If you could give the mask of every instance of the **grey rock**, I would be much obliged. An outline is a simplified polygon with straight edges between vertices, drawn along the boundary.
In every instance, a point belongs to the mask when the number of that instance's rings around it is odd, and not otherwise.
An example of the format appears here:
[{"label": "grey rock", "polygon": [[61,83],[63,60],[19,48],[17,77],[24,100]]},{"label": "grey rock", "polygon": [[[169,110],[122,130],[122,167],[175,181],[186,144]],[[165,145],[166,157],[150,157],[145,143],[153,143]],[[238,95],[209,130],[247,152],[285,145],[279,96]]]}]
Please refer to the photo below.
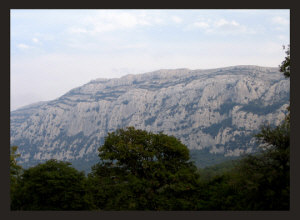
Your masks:
[{"label": "grey rock", "polygon": [[130,75],[115,79],[96,79],[80,87],[73,89],[55,100],[29,105],[11,112],[11,145],[17,145],[21,154],[20,163],[26,167],[51,158],[70,161],[91,161],[96,159],[98,154],[97,150],[102,144],[107,133],[123,127],[132,126],[157,133],[161,131],[169,135],[173,135],[179,139],[191,149],[201,149],[208,148],[211,153],[220,153],[226,156],[238,156],[242,153],[253,152],[258,148],[252,133],[257,132],[260,126],[265,123],[278,125],[284,117],[289,103],[290,85],[289,81],[275,68],[252,66],[234,66],[230,67],[205,70],[178,69],[170,70],[160,70],[144,74]]}]

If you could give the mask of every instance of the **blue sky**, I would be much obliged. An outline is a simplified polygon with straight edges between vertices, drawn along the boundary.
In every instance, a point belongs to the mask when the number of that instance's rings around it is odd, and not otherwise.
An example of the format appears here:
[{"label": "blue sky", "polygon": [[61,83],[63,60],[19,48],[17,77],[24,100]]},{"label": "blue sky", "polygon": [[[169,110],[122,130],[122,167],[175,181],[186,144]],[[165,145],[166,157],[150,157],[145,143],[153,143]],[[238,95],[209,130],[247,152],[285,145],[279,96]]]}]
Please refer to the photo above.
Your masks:
[{"label": "blue sky", "polygon": [[238,65],[278,66],[284,58],[285,54],[281,46],[290,43],[290,10],[284,10],[11,10],[11,110],[39,101],[51,100],[59,97],[71,89],[82,85],[95,78],[114,78],[129,74],[136,74],[161,69],[181,68],[204,69]]}]

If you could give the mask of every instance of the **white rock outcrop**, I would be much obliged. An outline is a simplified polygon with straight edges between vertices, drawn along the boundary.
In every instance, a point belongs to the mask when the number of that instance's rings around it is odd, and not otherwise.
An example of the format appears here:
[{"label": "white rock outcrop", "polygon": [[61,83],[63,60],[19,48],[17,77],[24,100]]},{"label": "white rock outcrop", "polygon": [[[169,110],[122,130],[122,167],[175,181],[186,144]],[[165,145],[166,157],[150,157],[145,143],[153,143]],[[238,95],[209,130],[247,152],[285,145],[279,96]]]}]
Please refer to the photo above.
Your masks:
[{"label": "white rock outcrop", "polygon": [[20,162],[25,163],[53,158],[64,160],[84,159],[89,160],[97,157],[97,150],[101,145],[107,133],[122,127],[132,126],[154,132],[163,132],[178,138],[191,149],[211,148],[211,152],[227,155],[234,155],[255,150],[255,146],[249,144],[253,133],[262,123],[278,124],[284,117],[289,101],[290,84],[276,68],[272,68],[252,66],[235,66],[231,67],[206,70],[191,70],[187,69],[161,70],[149,73],[125,76],[118,79],[97,79],[80,87],[74,89],[55,100],[28,106],[11,112],[11,145],[18,145],[21,156]]}]

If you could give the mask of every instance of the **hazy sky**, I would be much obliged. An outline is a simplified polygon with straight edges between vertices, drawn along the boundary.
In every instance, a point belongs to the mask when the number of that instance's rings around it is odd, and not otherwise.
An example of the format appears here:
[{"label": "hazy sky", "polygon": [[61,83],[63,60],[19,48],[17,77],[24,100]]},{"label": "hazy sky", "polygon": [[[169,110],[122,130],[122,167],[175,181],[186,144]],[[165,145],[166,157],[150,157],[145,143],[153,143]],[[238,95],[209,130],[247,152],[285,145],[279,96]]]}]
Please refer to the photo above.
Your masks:
[{"label": "hazy sky", "polygon": [[282,46],[290,43],[290,10],[284,10],[11,10],[11,110],[39,101],[51,100],[59,97],[71,89],[82,85],[95,78],[111,78],[120,77],[124,75],[142,73],[160,69],[182,68],[203,69],[239,65],[253,65],[277,67],[281,63],[285,56]]}]

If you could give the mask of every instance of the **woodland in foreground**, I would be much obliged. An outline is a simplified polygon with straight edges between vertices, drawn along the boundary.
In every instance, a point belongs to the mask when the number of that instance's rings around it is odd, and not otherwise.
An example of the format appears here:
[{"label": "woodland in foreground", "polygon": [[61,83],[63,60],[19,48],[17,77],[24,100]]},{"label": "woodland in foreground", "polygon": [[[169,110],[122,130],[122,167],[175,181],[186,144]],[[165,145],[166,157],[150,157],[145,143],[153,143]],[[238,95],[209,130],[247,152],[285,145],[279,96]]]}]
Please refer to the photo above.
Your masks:
[{"label": "woodland in foreground", "polygon": [[[11,195],[11,210],[289,210],[290,204],[290,114],[288,108],[288,114],[281,124],[276,127],[264,125],[256,136],[257,140],[263,144],[260,151],[255,154],[245,156],[238,160],[226,162],[221,164],[203,169],[197,168],[194,163],[190,161],[189,149],[173,136],[169,136],[162,133],[156,134],[131,127],[120,129],[108,134],[103,145],[98,149],[100,162],[94,165],[87,176],[74,168],[67,162],[52,160],[24,170],[17,162],[16,146],[11,147],[10,163]],[[286,77],[290,77],[290,57],[288,48],[286,52],[287,56],[280,66],[280,70]]]}]

